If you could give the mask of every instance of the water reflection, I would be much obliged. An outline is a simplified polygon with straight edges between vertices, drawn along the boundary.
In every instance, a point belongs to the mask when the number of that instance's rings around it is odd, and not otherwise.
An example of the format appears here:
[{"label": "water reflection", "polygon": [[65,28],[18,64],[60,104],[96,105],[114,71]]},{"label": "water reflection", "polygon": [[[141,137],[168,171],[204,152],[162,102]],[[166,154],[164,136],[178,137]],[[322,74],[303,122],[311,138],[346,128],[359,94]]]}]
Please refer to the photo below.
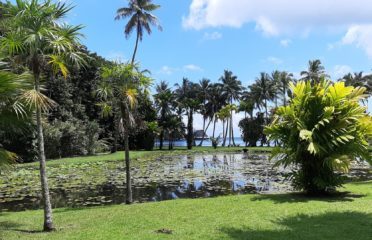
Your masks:
[{"label": "water reflection", "polygon": [[[161,201],[182,198],[192,198],[209,197],[232,194],[241,194],[263,192],[282,192],[291,190],[290,184],[286,181],[284,175],[290,170],[272,168],[273,163],[269,162],[267,155],[256,155],[246,153],[242,154],[187,155],[171,156],[162,156],[142,167],[133,170],[133,196],[136,202]],[[64,207],[78,207],[125,203],[125,196],[124,169],[119,162],[104,163],[95,173],[94,177],[103,179],[102,183],[88,182],[81,180],[79,184],[71,184],[72,175],[56,176],[57,184],[51,185],[52,201],[53,208]],[[22,185],[19,190],[9,194],[5,188],[0,188],[0,210],[18,211],[28,209],[37,209],[41,207],[40,192],[32,190],[32,188]]]}]

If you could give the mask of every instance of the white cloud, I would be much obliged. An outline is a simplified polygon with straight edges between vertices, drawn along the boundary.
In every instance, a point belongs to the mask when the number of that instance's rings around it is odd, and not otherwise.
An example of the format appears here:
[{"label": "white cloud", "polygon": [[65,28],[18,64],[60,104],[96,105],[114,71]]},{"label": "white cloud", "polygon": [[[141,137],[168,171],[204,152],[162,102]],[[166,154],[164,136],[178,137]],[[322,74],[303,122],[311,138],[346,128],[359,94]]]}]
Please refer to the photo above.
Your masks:
[{"label": "white cloud", "polygon": [[357,47],[362,49],[365,51],[369,58],[372,58],[372,24],[366,24],[364,25],[354,25],[350,27],[345,35],[342,40],[341,43],[345,45],[349,44],[353,44]]},{"label": "white cloud", "polygon": [[203,40],[217,40],[222,38],[222,34],[220,32],[214,31],[216,32],[208,33],[210,32],[205,32],[203,38]]},{"label": "white cloud", "polygon": [[236,27],[240,27],[244,24],[249,23],[256,23],[257,28],[270,35],[289,32],[292,30],[302,30],[306,32],[309,29],[320,26],[325,27],[346,27],[352,24],[364,24],[372,21],[372,2],[364,0],[330,0],[326,1],[320,0],[303,0],[299,1],[287,0],[263,0],[259,1],[255,0],[192,0],[189,10],[189,14],[183,18],[183,24],[184,28],[201,29],[208,27],[217,27],[221,26]]},{"label": "white cloud", "polygon": [[336,80],[341,78],[345,75],[351,72],[352,72],[352,68],[350,66],[346,65],[338,65],[334,66],[332,73],[332,79]]},{"label": "white cloud", "polygon": [[200,67],[196,65],[192,64],[188,64],[188,65],[183,66],[184,71],[202,71],[204,70]]},{"label": "white cloud", "polygon": [[275,65],[279,65],[283,63],[283,60],[279,58],[271,56],[267,58],[266,61]]},{"label": "white cloud", "polygon": [[171,75],[172,74],[176,71],[178,71],[178,69],[177,68],[173,68],[165,65],[165,66],[162,67],[158,72],[158,73],[167,75]]},{"label": "white cloud", "polygon": [[289,39],[283,39],[280,41],[280,45],[284,47],[287,47],[293,42]]}]

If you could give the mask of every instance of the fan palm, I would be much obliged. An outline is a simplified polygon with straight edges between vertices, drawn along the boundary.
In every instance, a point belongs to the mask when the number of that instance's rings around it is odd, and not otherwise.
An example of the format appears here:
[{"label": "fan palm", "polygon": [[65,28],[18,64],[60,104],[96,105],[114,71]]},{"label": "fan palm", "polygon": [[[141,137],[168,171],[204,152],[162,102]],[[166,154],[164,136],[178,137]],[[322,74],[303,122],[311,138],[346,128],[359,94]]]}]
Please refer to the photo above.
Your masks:
[{"label": "fan palm", "polygon": [[[238,80],[237,76],[233,75],[232,71],[225,70],[223,75],[220,79],[222,86],[222,93],[227,100],[230,105],[232,105],[235,100],[239,100],[242,92],[244,89],[242,85],[241,81]],[[231,139],[234,147],[235,145],[233,127],[233,112],[231,108],[230,121],[229,142],[229,146],[231,146]]]},{"label": "fan palm", "polygon": [[54,103],[42,93],[41,83],[43,75],[43,71],[48,67],[52,69],[54,73],[61,73],[65,78],[69,74],[68,66],[74,65],[77,66],[84,62],[83,57],[79,50],[79,41],[81,26],[71,26],[67,24],[61,23],[63,19],[72,8],[64,3],[60,2],[54,3],[50,0],[46,0],[42,2],[35,0],[18,0],[14,5],[8,1],[4,10],[7,17],[4,21],[6,21],[4,33],[0,40],[0,46],[2,50],[8,54],[18,62],[22,62],[32,73],[34,80],[34,89],[28,92],[24,97],[27,104],[35,109],[36,113],[38,148],[40,164],[40,170],[42,191],[44,202],[44,230],[49,231],[54,230],[48,183],[46,173],[46,162],[44,148],[44,142],[42,122],[42,113],[48,110]]},{"label": "fan palm", "polygon": [[129,152],[129,127],[134,125],[134,119],[132,113],[132,111],[137,104],[137,99],[140,93],[147,94],[148,88],[150,87],[152,80],[143,73],[138,71],[132,64],[118,64],[116,65],[102,68],[101,73],[102,81],[97,91],[97,95],[103,101],[99,104],[101,107],[104,115],[109,115],[115,112],[115,115],[120,115],[121,117],[120,121],[124,136],[125,161],[126,177],[126,203],[130,205],[133,201],[131,183],[130,161]]},{"label": "fan palm", "polygon": [[116,15],[115,20],[118,20],[126,18],[130,18],[128,22],[125,27],[124,32],[126,38],[128,38],[135,29],[136,33],[136,39],[134,51],[132,57],[131,64],[134,64],[138,46],[139,41],[142,41],[145,30],[149,34],[153,33],[152,32],[150,25],[156,26],[159,30],[163,30],[162,29],[156,16],[150,13],[161,7],[159,5],[153,4],[151,0],[128,0],[128,7],[119,8]]}]

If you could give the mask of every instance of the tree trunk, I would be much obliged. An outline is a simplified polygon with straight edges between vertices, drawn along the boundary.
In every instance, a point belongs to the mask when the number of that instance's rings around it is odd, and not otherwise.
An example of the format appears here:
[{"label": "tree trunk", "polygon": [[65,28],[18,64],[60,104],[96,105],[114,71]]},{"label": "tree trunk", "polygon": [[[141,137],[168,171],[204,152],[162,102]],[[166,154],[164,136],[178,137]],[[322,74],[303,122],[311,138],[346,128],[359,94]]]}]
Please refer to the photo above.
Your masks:
[{"label": "tree trunk", "polygon": [[283,95],[284,93],[283,98],[283,103],[285,107],[286,105],[286,88],[284,87],[283,91],[284,91]]},{"label": "tree trunk", "polygon": [[159,139],[160,143],[159,144],[159,149],[162,150],[163,148],[164,134],[164,130],[162,129],[160,133]]},{"label": "tree trunk", "polygon": [[191,150],[193,145],[193,137],[194,139],[193,132],[193,111],[194,110],[190,109],[188,119],[187,130],[188,128],[187,139],[187,149]]},{"label": "tree trunk", "polygon": [[215,138],[215,132],[217,120],[216,116],[214,120],[213,133],[213,138]]},{"label": "tree trunk", "polygon": [[133,67],[134,63],[136,54],[138,46],[140,34],[139,36],[139,30],[140,22],[138,18],[137,23],[137,34],[135,46],[134,51],[132,57],[131,64]]},{"label": "tree trunk", "polygon": [[111,153],[116,153],[117,151],[118,142],[119,136],[119,126],[120,122],[117,116],[116,115],[112,116],[114,117],[114,141],[111,151]]},{"label": "tree trunk", "polygon": [[122,107],[122,116],[124,120],[123,122],[124,134],[124,139],[125,159],[126,180],[126,204],[131,204],[133,201],[132,195],[131,172],[130,165],[129,144],[129,122],[130,124],[129,115],[129,108],[127,104],[125,103]]},{"label": "tree trunk", "polygon": [[202,146],[203,140],[204,142],[205,132],[205,124],[206,120],[203,116],[203,132],[202,139],[198,146]]},{"label": "tree trunk", "polygon": [[212,118],[207,125],[207,126],[204,131],[203,138],[200,144],[199,145],[199,146],[203,146],[201,145],[203,144],[206,133],[212,121]]},{"label": "tree trunk", "polygon": [[265,112],[266,116],[265,123],[267,126],[268,122],[268,114],[267,105],[267,101],[265,98]]},{"label": "tree trunk", "polygon": [[225,147],[228,133],[229,126],[229,122],[227,119],[225,129],[225,134],[223,147]]},{"label": "tree trunk", "polygon": [[[44,228],[43,226],[44,231],[51,231],[55,230],[53,223],[52,210],[50,195],[49,191],[47,175],[46,170],[46,161],[44,145],[44,141],[42,121],[41,119],[42,117],[40,106],[36,107],[37,130],[37,139],[39,151],[38,151],[40,166],[40,175],[42,195],[43,199],[44,215]],[[39,75],[34,73],[35,81],[35,87],[37,92],[40,92],[39,79]]]}]

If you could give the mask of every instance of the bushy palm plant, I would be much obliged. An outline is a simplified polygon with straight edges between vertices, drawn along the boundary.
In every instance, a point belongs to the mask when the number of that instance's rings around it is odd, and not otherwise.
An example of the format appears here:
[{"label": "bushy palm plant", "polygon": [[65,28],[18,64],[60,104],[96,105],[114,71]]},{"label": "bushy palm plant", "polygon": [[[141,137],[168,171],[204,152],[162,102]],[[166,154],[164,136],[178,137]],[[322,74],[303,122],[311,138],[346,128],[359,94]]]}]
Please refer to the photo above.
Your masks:
[{"label": "bushy palm plant", "polygon": [[102,81],[98,89],[97,94],[102,101],[99,105],[101,106],[103,115],[109,115],[113,113],[118,116],[120,116],[120,126],[124,135],[125,162],[126,174],[126,203],[129,204],[133,202],[132,196],[130,167],[129,148],[129,127],[134,125],[134,121],[133,112],[137,104],[139,93],[142,92],[146,95],[149,87],[150,87],[152,80],[143,73],[145,72],[140,72],[138,66],[134,66],[131,64],[118,64],[116,65],[102,68],[101,73]]},{"label": "bushy palm plant", "polygon": [[295,85],[291,83],[290,87],[293,97],[288,106],[280,107],[276,112],[273,122],[265,129],[265,133],[269,135],[271,140],[278,140],[283,144],[283,148],[277,148],[273,154],[278,160],[277,165],[289,166],[294,165],[299,168],[292,173],[294,186],[311,194],[320,194],[341,185],[343,179],[340,173],[348,171],[352,160],[371,160],[371,156],[368,151],[368,140],[372,134],[372,122],[371,117],[365,113],[366,108],[359,104],[366,97],[364,93],[366,89],[362,87],[346,87],[343,82],[332,83],[323,79],[318,84],[314,81],[301,81]]}]

